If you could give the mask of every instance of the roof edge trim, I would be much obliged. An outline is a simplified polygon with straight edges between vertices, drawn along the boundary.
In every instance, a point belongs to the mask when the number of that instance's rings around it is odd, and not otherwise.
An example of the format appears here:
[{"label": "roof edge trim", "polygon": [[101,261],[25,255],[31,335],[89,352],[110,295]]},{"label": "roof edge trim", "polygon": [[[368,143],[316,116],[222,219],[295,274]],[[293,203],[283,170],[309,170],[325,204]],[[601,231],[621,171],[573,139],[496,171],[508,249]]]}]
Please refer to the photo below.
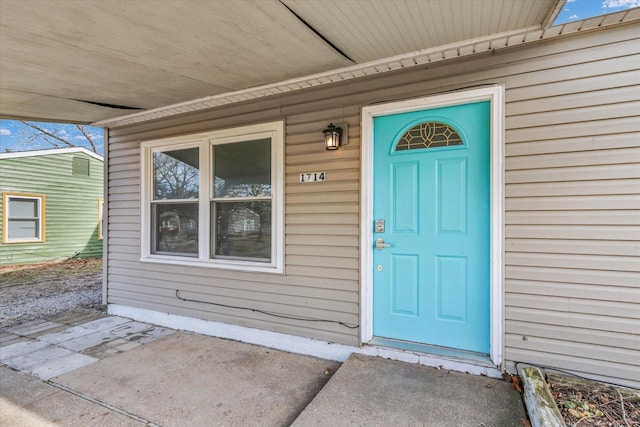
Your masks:
[{"label": "roof edge trim", "polygon": [[100,161],[104,161],[103,157],[83,147],[71,147],[67,148],[61,148],[47,149],[27,151],[17,152],[12,152],[0,153],[0,160],[7,159],[38,156],[47,155],[68,154],[69,153],[82,152],[90,156],[95,158]]},{"label": "roof edge trim", "polygon": [[566,4],[568,0],[555,0],[555,4],[549,10],[547,14],[542,23],[542,29],[546,29],[550,28],[555,20],[562,10]]}]

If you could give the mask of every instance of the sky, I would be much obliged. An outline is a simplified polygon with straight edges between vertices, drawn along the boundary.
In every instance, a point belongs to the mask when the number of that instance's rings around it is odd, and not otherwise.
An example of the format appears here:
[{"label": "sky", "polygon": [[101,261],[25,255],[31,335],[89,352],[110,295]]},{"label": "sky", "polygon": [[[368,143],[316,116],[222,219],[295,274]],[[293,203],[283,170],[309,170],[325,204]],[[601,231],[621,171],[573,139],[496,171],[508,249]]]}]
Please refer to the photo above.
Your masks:
[{"label": "sky", "polygon": [[[38,132],[29,128],[18,121],[8,120],[0,120],[0,153],[11,151],[15,152],[56,148],[64,148],[68,146],[48,137],[49,142],[41,136],[38,136]],[[74,125],[53,123],[33,122],[43,129],[56,135],[70,142],[75,145],[84,147],[92,151],[93,150],[87,140]],[[87,126],[86,129],[93,139],[99,155],[103,155],[103,130],[99,128]]]},{"label": "sky", "polygon": [[554,25],[557,25],[573,21],[580,20],[595,16],[616,12],[627,9],[640,6],[640,0],[568,0],[563,9],[554,22]]}]

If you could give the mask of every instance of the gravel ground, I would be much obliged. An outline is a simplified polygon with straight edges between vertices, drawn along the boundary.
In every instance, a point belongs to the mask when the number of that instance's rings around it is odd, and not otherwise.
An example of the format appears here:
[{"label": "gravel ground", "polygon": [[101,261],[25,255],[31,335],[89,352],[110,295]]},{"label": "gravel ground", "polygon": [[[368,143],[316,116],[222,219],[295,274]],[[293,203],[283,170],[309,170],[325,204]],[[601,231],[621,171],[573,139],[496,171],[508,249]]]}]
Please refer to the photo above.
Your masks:
[{"label": "gravel ground", "polygon": [[40,274],[29,274],[29,277],[22,277],[13,273],[2,272],[3,279],[0,285],[0,329],[39,318],[47,319],[75,309],[83,309],[89,312],[104,313],[107,307],[102,304],[102,276],[93,265],[84,272],[77,268],[72,268],[68,266],[77,267],[78,261],[68,261],[64,266],[64,274],[60,274],[60,264],[56,265],[57,269],[53,275],[50,267],[44,266],[36,271]]}]

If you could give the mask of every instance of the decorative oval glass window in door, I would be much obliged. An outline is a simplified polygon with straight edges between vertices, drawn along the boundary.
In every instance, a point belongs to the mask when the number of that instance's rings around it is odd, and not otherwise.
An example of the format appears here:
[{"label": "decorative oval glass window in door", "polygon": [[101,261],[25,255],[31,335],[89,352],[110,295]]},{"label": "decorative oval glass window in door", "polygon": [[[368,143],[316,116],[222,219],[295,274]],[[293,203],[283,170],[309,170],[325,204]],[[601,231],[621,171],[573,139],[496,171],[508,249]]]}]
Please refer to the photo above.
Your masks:
[{"label": "decorative oval glass window in door", "polygon": [[399,140],[396,146],[396,151],[412,150],[419,149],[443,147],[450,146],[463,145],[463,141],[457,131],[453,127],[441,122],[432,121],[419,124],[408,130]]}]

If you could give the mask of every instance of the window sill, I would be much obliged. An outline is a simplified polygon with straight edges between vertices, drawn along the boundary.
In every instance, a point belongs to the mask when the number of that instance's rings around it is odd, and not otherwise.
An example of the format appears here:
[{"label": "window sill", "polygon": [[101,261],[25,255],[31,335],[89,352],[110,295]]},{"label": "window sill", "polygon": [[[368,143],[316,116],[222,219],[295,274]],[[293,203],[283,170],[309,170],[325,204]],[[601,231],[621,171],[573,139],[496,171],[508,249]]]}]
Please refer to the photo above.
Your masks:
[{"label": "window sill", "polygon": [[191,258],[187,258],[167,256],[149,256],[140,258],[140,262],[168,265],[195,267],[210,268],[224,270],[230,270],[242,272],[256,273],[284,274],[284,268],[270,264],[254,262],[222,260],[204,260]]}]

